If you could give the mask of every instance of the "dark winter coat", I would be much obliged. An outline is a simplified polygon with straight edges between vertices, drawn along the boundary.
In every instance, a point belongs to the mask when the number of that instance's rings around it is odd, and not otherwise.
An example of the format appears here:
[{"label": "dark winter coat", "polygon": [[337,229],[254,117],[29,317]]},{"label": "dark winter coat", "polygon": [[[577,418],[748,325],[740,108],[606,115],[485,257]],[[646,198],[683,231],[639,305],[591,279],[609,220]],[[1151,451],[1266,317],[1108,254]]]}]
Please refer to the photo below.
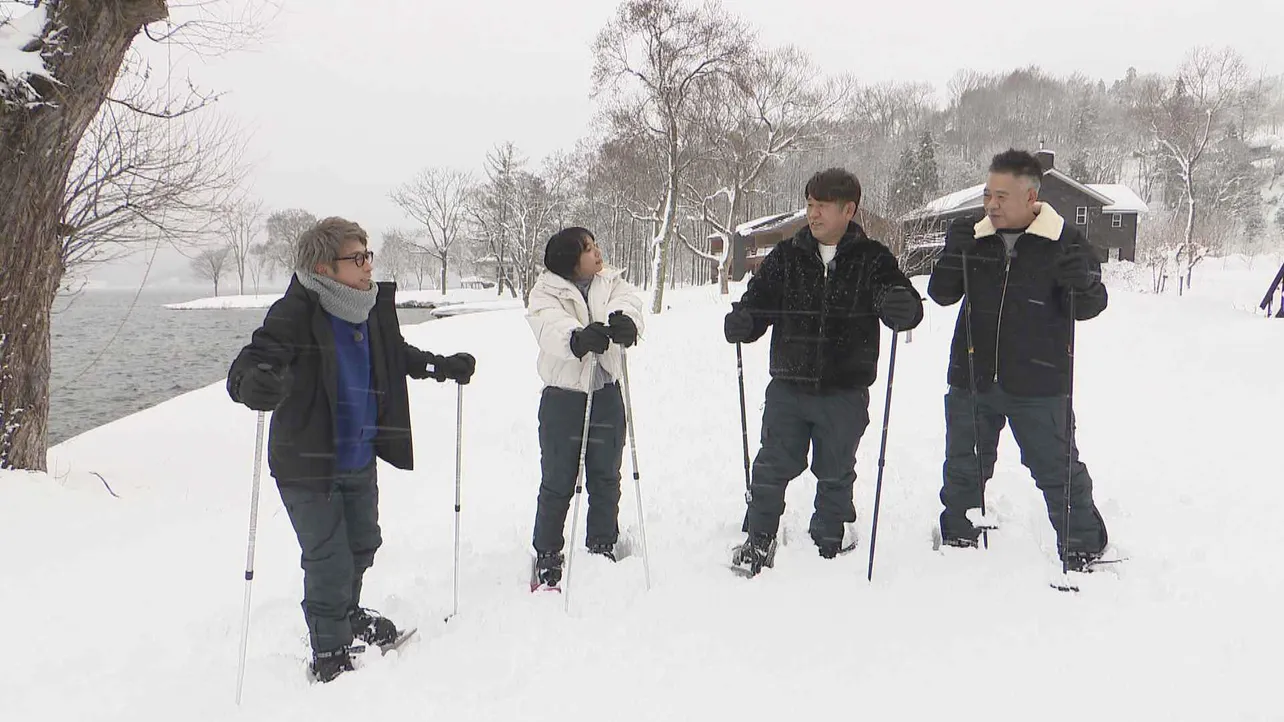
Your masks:
[{"label": "dark winter coat", "polygon": [[888,249],[882,244],[867,237],[861,226],[853,222],[839,243],[828,273],[819,252],[817,240],[806,226],[793,237],[777,244],[762,262],[739,302],[739,307],[750,310],[756,325],[750,341],[757,340],[771,327],[770,372],[773,377],[818,391],[867,388],[876,380],[880,338],[879,311],[883,297],[894,285],[906,288],[920,298]]},{"label": "dark winter coat", "polygon": [[[1091,319],[1106,309],[1108,298],[1105,286],[1100,282],[1100,263],[1082,234],[1045,202],[1029,228],[1017,239],[1010,258],[1005,244],[987,217],[974,226],[978,248],[967,257],[967,281],[971,297],[959,312],[954,333],[948,375],[949,385],[969,389],[966,318],[971,317],[976,387],[983,392],[996,383],[1005,391],[1015,396],[1058,396],[1068,391],[1070,322],[1070,292],[1056,283],[1057,261],[1066,253],[1083,257],[1096,280],[1089,289],[1074,292],[1074,315],[1077,320]],[[928,295],[940,305],[950,306],[964,297],[963,258],[948,248],[942,251],[928,283]]]},{"label": "dark winter coat", "polygon": [[[316,293],[304,287],[295,277],[283,297],[271,306],[261,327],[254,332],[250,344],[244,347],[229,369],[227,387],[231,399],[240,402],[238,391],[242,374],[261,363],[290,368],[293,380],[290,394],[272,414],[269,437],[269,468],[279,485],[298,485],[328,488],[335,474],[335,425],[338,375],[333,330]],[[395,283],[378,283],[377,299],[368,319],[373,386],[377,401],[377,434],[373,444],[376,455],[397,468],[413,469],[410,413],[406,377],[427,378],[427,365],[438,357],[409,345],[403,338],[395,308]]]}]

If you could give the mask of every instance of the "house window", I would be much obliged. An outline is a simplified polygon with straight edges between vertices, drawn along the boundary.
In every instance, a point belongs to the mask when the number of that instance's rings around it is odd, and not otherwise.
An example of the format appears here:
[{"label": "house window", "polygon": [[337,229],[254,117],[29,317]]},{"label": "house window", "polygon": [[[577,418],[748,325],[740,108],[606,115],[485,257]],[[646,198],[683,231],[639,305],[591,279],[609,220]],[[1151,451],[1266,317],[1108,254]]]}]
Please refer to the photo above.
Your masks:
[{"label": "house window", "polygon": [[1076,208],[1076,218],[1075,223],[1078,225],[1087,225],[1088,221],[1088,207],[1081,206]]},{"label": "house window", "polygon": [[1123,221],[1122,214],[1114,213],[1112,215],[1112,219],[1111,224],[1112,228],[1123,228]]}]

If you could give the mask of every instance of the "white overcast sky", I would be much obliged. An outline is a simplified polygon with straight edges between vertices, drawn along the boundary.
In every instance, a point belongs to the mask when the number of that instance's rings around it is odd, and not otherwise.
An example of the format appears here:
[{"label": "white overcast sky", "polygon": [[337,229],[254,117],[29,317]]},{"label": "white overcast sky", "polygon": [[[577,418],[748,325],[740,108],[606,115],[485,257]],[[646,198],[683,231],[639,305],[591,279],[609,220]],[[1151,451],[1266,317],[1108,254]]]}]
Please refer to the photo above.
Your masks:
[{"label": "white overcast sky", "polygon": [[[252,130],[253,190],[270,208],[303,207],[320,216],[340,214],[362,223],[375,239],[383,228],[407,222],[387,193],[422,167],[444,165],[479,170],[487,150],[500,140],[512,140],[533,160],[572,144],[585,133],[594,109],[589,96],[593,38],[616,10],[613,0],[284,0],[266,41],[255,49],[190,68],[198,85],[226,92],[219,108]],[[959,68],[996,72],[1034,64],[1057,76],[1077,72],[1109,81],[1123,76],[1130,65],[1142,71],[1171,71],[1190,48],[1199,44],[1236,47],[1254,68],[1284,73],[1284,3],[1279,0],[1082,0],[1058,4],[1011,0],[965,1],[725,0],[723,7],[751,23],[767,44],[797,43],[828,73],[851,72],[863,83],[922,79],[942,88]],[[95,280],[123,285],[140,277],[140,259],[96,271]],[[148,284],[187,274],[181,257],[163,253]],[[148,55],[164,65],[164,54],[151,50]]]}]

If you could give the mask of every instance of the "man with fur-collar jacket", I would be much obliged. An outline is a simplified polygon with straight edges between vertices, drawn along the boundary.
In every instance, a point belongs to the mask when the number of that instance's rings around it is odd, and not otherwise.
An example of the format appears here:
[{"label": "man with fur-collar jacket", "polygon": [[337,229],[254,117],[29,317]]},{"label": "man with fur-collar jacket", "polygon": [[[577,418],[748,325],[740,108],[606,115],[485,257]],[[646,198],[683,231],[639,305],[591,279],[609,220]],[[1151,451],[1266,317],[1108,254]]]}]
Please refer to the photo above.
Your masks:
[{"label": "man with fur-collar jacket", "polygon": [[832,558],[855,547],[852,525],[856,518],[853,496],[855,455],[868,422],[869,386],[876,380],[881,322],[896,332],[914,328],[924,317],[921,299],[885,245],[870,239],[853,219],[861,197],[860,181],[844,169],[834,168],[816,173],[804,187],[808,224],[792,238],[778,243],[766,257],[724,322],[724,337],[730,343],[755,342],[771,328],[770,381],[765,394],[760,450],[753,464],[749,506],[744,527],[748,539],[733,553],[732,564],[751,576],[774,564],[774,552],[787,484],[808,468],[808,449],[818,486],[809,531],[821,557]]},{"label": "man with fur-collar jacket", "polygon": [[[1101,281],[1099,261],[1081,233],[1038,197],[1043,171],[1036,158],[1027,152],[1012,150],[994,156],[984,193],[986,217],[979,221],[957,219],[947,230],[946,243],[927,285],[930,298],[946,307],[968,296],[959,314],[952,344],[946,398],[946,455],[943,471],[941,535],[946,545],[975,547],[980,533],[967,511],[981,507],[985,481],[993,474],[1000,431],[1009,423],[1025,464],[1045,498],[1048,515],[1058,537],[1058,551],[1073,570],[1098,559],[1107,543],[1107,530],[1092,498],[1092,480],[1074,445],[1072,422],[1067,430],[1070,388],[1072,323],[1094,318],[1107,307],[1107,291]],[[1064,538],[1067,476],[1071,506],[1068,540]]]},{"label": "man with fur-collar jacket", "polygon": [[570,227],[555,233],[547,243],[544,261],[547,268],[531,290],[527,318],[539,345],[537,368],[544,386],[539,407],[539,433],[542,478],[533,535],[536,561],[531,585],[556,588],[562,575],[565,520],[578,473],[588,397],[593,394],[584,469],[588,503],[586,541],[589,552],[615,560],[617,551],[621,469],[625,439],[625,409],[619,383],[623,368],[622,350],[636,343],[644,325],[641,300],[636,288],[615,269],[605,268],[593,234],[583,227]]}]

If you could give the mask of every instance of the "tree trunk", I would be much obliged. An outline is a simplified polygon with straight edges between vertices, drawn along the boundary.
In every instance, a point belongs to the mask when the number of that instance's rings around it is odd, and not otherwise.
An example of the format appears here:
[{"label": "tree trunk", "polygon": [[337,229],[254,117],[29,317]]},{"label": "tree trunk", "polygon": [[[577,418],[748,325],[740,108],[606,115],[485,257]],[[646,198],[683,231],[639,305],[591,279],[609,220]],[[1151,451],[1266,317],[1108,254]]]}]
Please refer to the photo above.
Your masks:
[{"label": "tree trunk", "polygon": [[144,25],[167,17],[165,0],[54,0],[46,4],[51,27],[62,27],[56,41],[65,51],[50,55],[47,63],[59,85],[34,77],[31,83],[46,103],[0,105],[0,230],[0,351],[0,468],[46,470],[50,367],[50,311],[64,271],[58,225],[65,189],[77,145],[112,86],[131,43]]},{"label": "tree trunk", "polygon": [[441,284],[441,290],[443,297],[447,291],[447,269],[448,267],[447,258],[444,254],[442,257]]},{"label": "tree trunk", "polygon": [[670,170],[662,224],[654,240],[659,242],[653,249],[652,282],[653,296],[652,313],[661,314],[663,306],[663,297],[670,259],[671,240],[676,216],[678,181],[676,171]]}]

